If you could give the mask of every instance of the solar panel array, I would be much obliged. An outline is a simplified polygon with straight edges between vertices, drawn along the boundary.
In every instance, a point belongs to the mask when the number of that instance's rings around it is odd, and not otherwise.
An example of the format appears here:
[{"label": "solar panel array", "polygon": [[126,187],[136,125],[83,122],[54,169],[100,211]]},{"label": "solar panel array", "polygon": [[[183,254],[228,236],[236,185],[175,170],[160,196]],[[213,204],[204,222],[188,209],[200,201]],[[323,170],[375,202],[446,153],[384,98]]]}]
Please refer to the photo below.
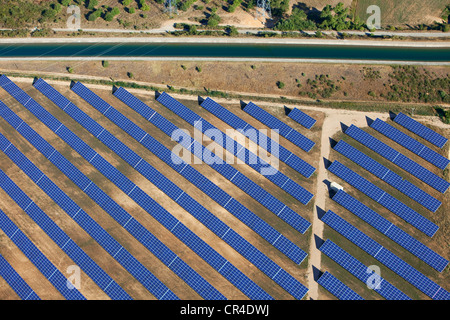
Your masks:
[{"label": "solar panel array", "polygon": [[279,144],[272,139],[243,120],[210,98],[206,98],[201,104],[202,107],[210,112],[236,130],[240,130],[251,140],[267,151],[272,152],[272,155],[277,157],[299,173],[303,173],[310,177],[315,172],[315,168],[302,159]]},{"label": "solar panel array", "polygon": [[294,108],[289,112],[288,117],[292,119],[303,126],[308,129],[312,128],[316,122],[316,120],[299,109],[298,108]]},{"label": "solar panel array", "polygon": [[338,161],[334,161],[328,168],[328,170],[360,191],[401,218],[427,235],[431,237],[436,233],[439,228],[438,226],[395,198],[369,181],[345,166]]},{"label": "solar panel array", "polygon": [[433,173],[394,149],[352,124],[350,127],[346,129],[345,133],[354,139],[385,158],[411,174],[440,192],[444,194],[449,187],[450,183],[442,178]]},{"label": "solar panel array", "polygon": [[444,170],[449,164],[450,160],[419,142],[408,135],[387,123],[379,119],[377,119],[369,126],[397,143],[402,146],[434,165],[440,169]]},{"label": "solar panel array", "polygon": [[[277,283],[283,285],[275,276],[282,268],[276,264],[259,250],[252,245],[230,227],[224,223],[188,194],[167,178],[119,140],[106,139],[102,138],[111,134],[108,131],[97,124],[98,129],[103,133],[97,137],[101,141],[150,181],[198,220],[202,223],[218,236]],[[87,88],[80,85],[76,84],[71,88],[88,102],[101,110],[102,105],[95,103],[101,98]],[[306,294],[307,288],[291,276],[289,286],[282,287],[296,297],[300,299]],[[69,114],[86,129],[92,133],[96,130],[91,126],[86,126],[82,120],[91,119],[78,108],[76,115]],[[107,114],[119,121],[117,125],[123,129],[127,128],[130,121],[128,119],[113,117],[118,115],[117,110],[110,106]],[[302,261],[306,256],[304,252]],[[121,119],[128,120],[122,122]]]},{"label": "solar panel array", "polygon": [[52,220],[45,214],[43,210],[39,207],[0,169],[0,186],[21,208],[25,212],[32,218],[35,222],[86,274],[112,299],[127,300],[132,298],[94,261]]},{"label": "solar panel array", "polygon": [[308,152],[314,147],[315,143],[303,135],[269,113],[253,103],[249,102],[243,109],[243,110],[268,127],[272,129],[279,129],[279,134],[296,145],[304,151]]},{"label": "solar panel array", "polygon": [[17,294],[22,300],[40,300],[39,296],[32,289],[24,280],[13,268],[4,257],[0,253],[0,275],[6,282]]},{"label": "solar panel array", "polygon": [[[158,279],[127,250],[108,233],[38,168],[23,154],[2,135],[0,133],[0,150],[7,148],[4,152],[12,161],[56,203],[117,261],[147,289],[158,298],[174,296],[172,292],[167,292],[168,288]],[[178,275],[205,299],[216,300],[226,298],[221,294],[182,260],[178,263],[169,265],[168,260],[172,261],[178,257],[152,234],[147,231],[141,232],[144,228],[141,224],[139,228],[139,233],[133,232],[142,243],[146,247],[173,271]],[[93,191],[93,193],[86,191],[87,194],[91,194],[94,201],[98,204],[102,204],[101,199],[108,199],[110,203],[114,201],[96,186],[90,186],[88,189]],[[110,214],[118,223],[122,225],[124,220],[128,221],[133,218],[127,212],[119,218],[116,213],[108,210]],[[78,176],[84,176],[81,172],[76,169]],[[114,204],[116,208],[120,206]],[[76,183],[81,180],[76,180],[75,185]]]},{"label": "solar panel array", "polygon": [[326,289],[340,300],[365,300],[355,292],[334,276],[327,271],[323,273],[317,281],[320,285]]},{"label": "solar panel array", "polygon": [[394,119],[394,123],[395,122],[402,126],[436,146],[441,148],[447,143],[448,139],[439,134],[422,124],[404,114],[400,112]]},{"label": "solar panel array", "polygon": [[[259,217],[207,178],[193,167],[185,162],[166,147],[147,133],[133,122],[111,106],[107,106],[112,111],[104,114],[107,118],[120,127],[137,141],[196,186],[220,205],[226,209],[275,247],[296,263],[300,264],[308,254],[301,249]],[[100,100],[94,98],[94,93],[80,83],[76,86],[84,87],[83,90],[79,89],[75,89],[83,96],[92,96],[89,101],[94,101],[93,107],[102,112],[104,104],[100,104]],[[46,90],[50,93],[51,88]],[[124,95],[129,94],[125,91]]]},{"label": "solar panel array", "polygon": [[339,204],[357,216],[383,234],[404,248],[435,269],[441,272],[445,269],[449,261],[438,254],[401,229],[396,226],[388,220],[353,197],[342,190],[339,190],[333,197],[332,199]]},{"label": "solar panel array", "polygon": [[[25,107],[76,151],[93,165],[106,177],[123,191],[153,217],[213,267],[221,274],[243,292],[252,299],[271,299],[271,297],[252,281],[191,231],[136,185],[127,178],[118,170],[110,164],[77,136],[37,103],[30,104],[28,101],[33,100],[24,92],[19,87],[15,86],[16,90],[10,90],[11,95],[21,97],[28,96],[26,99]],[[93,184],[89,183],[81,190],[88,190]],[[54,158],[51,154],[49,158]]]},{"label": "solar panel array", "polygon": [[[301,233],[305,233],[310,226],[310,222],[303,218],[293,210],[285,205],[279,200],[226,162],[219,164],[204,162],[249,195],[262,205]],[[164,118],[137,98],[121,87],[113,94],[143,117],[158,128],[171,137],[174,130],[179,129],[174,124]],[[190,150],[196,155],[199,149],[203,153],[205,149],[202,144],[194,140],[186,135],[179,143]],[[173,97],[174,103],[178,103]],[[141,141],[145,141],[146,137]]]},{"label": "solar panel array", "polygon": [[[227,135],[222,132],[197,114],[169,95],[164,92],[156,99],[160,103],[206,135],[235,156],[247,164],[252,168],[286,192],[305,205],[313,198],[313,194],[298,184],[255,154]],[[309,171],[305,172],[299,172],[308,178],[312,173],[310,169],[305,167]],[[182,145],[195,151],[196,145]],[[270,172],[270,174],[264,174],[264,171]],[[219,133],[221,138],[216,137]],[[210,132],[214,129],[214,133]]]},{"label": "solar panel array", "polygon": [[[366,285],[374,273],[375,272],[362,263],[330,240],[328,238],[321,246],[319,250],[354,276]],[[388,300],[412,300],[408,296],[395,287],[386,280],[380,276],[378,285],[373,287],[373,290],[383,297]]]},{"label": "solar panel array", "polygon": [[69,289],[67,285],[67,280],[65,277],[51,262],[29,239],[13,222],[4,212],[0,210],[0,228],[36,267],[49,282],[61,293],[64,298],[71,300],[86,300],[84,296],[75,288]]},{"label": "solar panel array", "polygon": [[432,212],[436,212],[442,203],[418,187],[381,164],[363,153],[343,140],[340,140],[334,147],[333,149],[345,156],[371,173],[414,200]]},{"label": "solar panel array", "polygon": [[371,238],[330,210],[320,219],[326,224],[373,257],[421,291],[432,299],[435,296],[437,292],[444,289],[401,259],[390,251],[382,246]]}]

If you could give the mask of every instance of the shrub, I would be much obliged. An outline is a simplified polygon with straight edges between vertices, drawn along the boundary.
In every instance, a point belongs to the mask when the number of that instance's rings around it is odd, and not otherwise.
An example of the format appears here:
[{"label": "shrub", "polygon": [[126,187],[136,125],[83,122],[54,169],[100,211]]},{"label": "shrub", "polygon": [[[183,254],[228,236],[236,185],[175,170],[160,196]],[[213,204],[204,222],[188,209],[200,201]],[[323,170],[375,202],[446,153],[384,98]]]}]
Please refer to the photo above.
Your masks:
[{"label": "shrub", "polygon": [[276,83],[278,88],[281,89],[282,89],[286,86],[285,85],[283,82],[279,81],[276,81],[278,82]]},{"label": "shrub", "polygon": [[94,21],[101,16],[102,12],[101,10],[96,10],[91,13],[90,13],[88,17],[88,21]]},{"label": "shrub", "polygon": [[70,73],[73,73],[74,72],[73,67],[67,67],[67,71]]},{"label": "shrub", "polygon": [[102,66],[105,68],[109,66],[109,62],[105,60],[102,61]]},{"label": "shrub", "polygon": [[129,72],[127,72],[128,79],[129,77],[130,79],[133,78],[134,78],[134,77],[133,73]]},{"label": "shrub", "polygon": [[60,1],[61,5],[66,6],[66,7],[70,5],[71,0],[62,0]]},{"label": "shrub", "polygon": [[200,73],[202,71],[201,67],[197,66],[196,67],[196,71]]},{"label": "shrub", "polygon": [[91,10],[95,8],[94,7],[98,5],[98,0],[86,0],[86,8],[91,9]]}]

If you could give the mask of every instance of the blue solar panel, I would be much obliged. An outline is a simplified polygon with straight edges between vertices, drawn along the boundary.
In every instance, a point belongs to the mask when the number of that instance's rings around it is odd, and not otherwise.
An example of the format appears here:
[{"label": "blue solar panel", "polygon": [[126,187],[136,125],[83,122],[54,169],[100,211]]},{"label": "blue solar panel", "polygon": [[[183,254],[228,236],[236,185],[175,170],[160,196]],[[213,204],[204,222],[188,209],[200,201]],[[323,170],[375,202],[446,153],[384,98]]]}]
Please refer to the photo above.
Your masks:
[{"label": "blue solar panel", "polygon": [[389,221],[365,205],[342,190],[340,190],[333,196],[333,200],[335,201],[385,235],[395,242],[403,247],[438,271],[442,272],[448,264],[448,261],[402,230],[394,225]]},{"label": "blue solar panel", "polygon": [[[233,167],[226,163],[221,164],[211,163],[210,166],[219,173],[231,181],[245,192],[251,196],[269,210],[294,227],[299,232],[304,233],[309,228],[310,223],[265,190],[248,178],[246,179],[244,184],[237,184],[236,177],[242,174]],[[123,88],[120,88],[113,94],[141,115],[149,114],[149,107]],[[159,144],[151,140],[150,136],[148,135],[140,142],[154,153],[160,157],[162,154],[164,162],[171,157],[166,148],[154,147]],[[184,170],[187,168],[186,165],[178,166],[170,165],[189,180],[189,176],[184,174]],[[204,150],[204,147],[194,140],[193,145],[194,150],[198,144],[200,150]],[[187,146],[192,144],[191,139],[187,142]],[[247,177],[242,175],[244,179]],[[164,153],[162,150],[166,150]]]},{"label": "blue solar panel", "polygon": [[315,143],[286,124],[253,103],[249,102],[244,108],[243,110],[267,126],[271,129],[279,129],[279,134],[296,145],[304,151],[308,152],[314,147]]},{"label": "blue solar panel", "polygon": [[409,136],[396,128],[385,122],[377,118],[370,126],[372,128],[376,130],[397,143],[402,146],[426,160],[440,169],[444,170],[448,165],[450,161],[443,156],[427,147],[418,141]]},{"label": "blue solar panel", "polygon": [[422,124],[404,114],[400,112],[394,119],[394,123],[395,122],[402,126],[436,146],[441,148],[447,143],[448,139],[439,134]]},{"label": "blue solar panel", "polygon": [[334,150],[335,150],[348,158],[390,185],[433,212],[437,211],[441,204],[441,202],[410,182],[404,179],[397,174],[352,146],[343,140],[341,140],[335,145]]},{"label": "blue solar panel", "polygon": [[348,135],[362,144],[379,154],[419,179],[444,194],[450,186],[450,183],[428,170],[418,164],[394,149],[390,147],[354,125],[352,125],[344,132]]},{"label": "blue solar panel", "polygon": [[289,117],[303,126],[308,129],[312,128],[316,122],[316,120],[299,109],[295,108],[289,112],[288,117]]},{"label": "blue solar panel", "polygon": [[[221,138],[217,139],[216,142],[238,157],[240,152],[246,151],[245,160],[248,156],[257,160],[257,164],[248,161],[244,162],[256,171],[264,175],[268,179],[281,188],[282,185],[270,175],[265,175],[260,169],[260,165],[266,163],[260,157],[253,153],[237,142],[235,141],[205,120],[196,114],[191,110],[164,92],[156,99],[158,101],[170,110],[189,123],[202,131],[202,133],[214,140],[214,133],[213,135],[209,129],[215,129],[215,132],[220,132]],[[314,195],[299,185],[295,190],[286,191],[303,204],[307,204],[312,198]],[[273,167],[268,165],[271,168],[266,168],[266,169],[284,176],[287,178],[286,176]],[[306,173],[302,173],[306,177],[310,177],[310,172]],[[195,121],[200,121],[201,126],[196,124]],[[297,192],[302,189],[301,193]],[[228,147],[233,145],[233,148]]]},{"label": "blue solar panel", "polygon": [[242,129],[243,134],[247,136],[249,139],[258,144],[266,150],[270,151],[274,150],[278,150],[278,156],[275,151],[272,155],[274,155],[300,173],[309,178],[314,172],[315,168],[302,159],[285,148],[258,130],[210,98],[208,98],[202,102],[201,106],[235,129],[237,130]]},{"label": "blue solar panel", "polygon": [[[128,192],[128,196],[131,198],[158,221],[178,237],[182,236],[176,231],[183,227],[182,223],[173,216],[159,204],[134,184],[134,187]],[[128,183],[129,179],[118,170],[101,157],[98,155],[89,160],[96,168],[106,176],[111,177],[120,189],[129,188]],[[196,240],[195,246],[190,248],[193,250],[206,261],[206,255],[210,254],[203,250],[200,251],[196,250],[199,243],[204,242],[199,238],[195,238]],[[255,298],[249,293],[258,291],[254,288],[249,291],[247,287],[243,288],[240,283],[235,283],[235,285],[251,298]],[[87,186],[85,191],[89,191],[94,188],[92,183]],[[75,146],[82,144],[81,140],[77,137],[73,135],[73,139],[79,140]],[[265,294],[265,298],[268,299],[272,298],[267,294]],[[186,232],[194,234],[190,230],[186,228]],[[71,146],[72,141],[65,141]],[[87,160],[85,154],[80,154]],[[253,282],[253,287],[259,287]],[[59,136],[59,130],[57,133]]]},{"label": "blue solar panel", "polygon": [[[228,226],[224,223],[176,185],[162,175],[158,170],[154,168],[147,162],[140,157],[139,165],[134,168],[139,172],[197,219],[212,231],[264,272],[267,273],[266,269],[269,264],[274,263],[254,247],[249,244],[244,238],[237,234]],[[130,155],[134,155],[135,153],[118,140],[106,145],[121,156],[125,161],[130,162],[127,158]],[[88,102],[92,100],[88,97],[95,94],[91,91],[88,96],[86,89],[83,96]],[[123,148],[125,156],[117,152],[118,147]],[[233,234],[235,238],[230,238]],[[264,256],[264,261],[260,258]],[[278,269],[280,267],[275,264]],[[98,138],[102,141],[104,139]]]},{"label": "blue solar panel", "polygon": [[317,281],[320,285],[326,289],[340,300],[364,300],[363,298],[330,273],[327,271],[323,273]]},{"label": "blue solar panel", "polygon": [[331,211],[328,211],[322,218],[321,220],[350,241],[371,255],[390,269],[409,282],[418,289],[427,295],[432,298],[438,290],[444,290],[444,289],[408,264],[404,261],[366,235],[349,223]]},{"label": "blue solar panel", "polygon": [[407,206],[386,192],[337,161],[334,161],[328,168],[328,170],[359,190],[389,210],[427,235],[431,237],[436,233],[439,227],[435,224]]},{"label": "blue solar panel", "polygon": [[45,256],[27,237],[12,221],[4,212],[0,210],[0,227],[13,242],[38,269],[54,286],[66,299],[73,300],[85,300],[85,297],[75,288],[69,289],[67,285],[67,280],[64,276]]},{"label": "blue solar panel", "polygon": [[40,298],[23,279],[13,268],[1,254],[0,257],[0,275],[17,294],[22,300],[40,300]]},{"label": "blue solar panel", "polygon": [[[334,243],[328,239],[321,246],[319,250],[354,276],[366,285],[369,278],[374,272],[352,256]],[[386,299],[391,300],[411,300],[408,296],[396,288],[380,276],[379,279],[380,280],[379,285],[372,289]]]},{"label": "blue solar panel", "polygon": [[365,234],[354,227],[335,213],[330,210],[320,219],[325,223],[339,233],[348,239],[362,249],[374,257],[378,253],[382,246]]}]

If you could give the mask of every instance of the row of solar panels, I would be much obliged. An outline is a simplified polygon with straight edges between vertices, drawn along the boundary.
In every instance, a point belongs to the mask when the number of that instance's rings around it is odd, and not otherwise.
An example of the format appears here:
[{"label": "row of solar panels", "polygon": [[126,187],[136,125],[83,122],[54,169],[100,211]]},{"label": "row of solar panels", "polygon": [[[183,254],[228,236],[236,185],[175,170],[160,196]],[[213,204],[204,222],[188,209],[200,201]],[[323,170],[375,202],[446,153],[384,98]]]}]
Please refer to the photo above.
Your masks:
[{"label": "row of solar panels", "polygon": [[[32,113],[45,123],[65,141],[100,170],[105,175],[111,179],[145,210],[162,224],[183,242],[219,272],[239,289],[253,299],[271,299],[271,297],[252,281],[180,222],[166,211],[162,207],[136,186],[131,187],[118,170],[108,163],[80,139],[59,122],[55,117],[48,113],[46,118],[41,118],[40,114],[45,114],[44,109],[36,103],[29,104],[30,98],[25,98],[27,106]],[[19,87],[20,93],[15,95],[16,90],[10,91],[12,94],[20,98],[26,95]],[[283,279],[287,276],[280,271],[279,278]],[[92,182],[82,189],[91,188]],[[54,157],[55,151],[50,156],[50,161]],[[70,139],[67,138],[67,133],[70,133]],[[127,186],[127,191],[123,188]]]},{"label": "row of solar panels", "polygon": [[443,288],[415,269],[410,265],[352,225],[342,218],[330,210],[320,219],[326,224],[373,257],[421,291],[432,299],[439,300],[450,300],[450,293]]},{"label": "row of solar panels", "polygon": [[448,139],[439,134],[422,124],[415,120],[400,112],[394,119],[394,122],[402,126],[436,146],[441,148],[447,143]]},{"label": "row of solar panels", "polygon": [[[291,276],[284,270],[232,229],[176,185],[134,152],[124,144],[117,139],[105,139],[104,137],[112,136],[106,129],[102,128],[101,133],[97,138],[101,141],[130,165],[166,194],[204,225],[267,275],[290,293],[298,298],[301,298],[300,294],[305,294],[307,289]],[[76,83],[71,89],[78,94],[95,108],[100,98],[87,88],[80,83]],[[83,112],[78,109],[76,115],[70,112],[66,107],[65,111],[88,131],[95,132],[85,121],[88,117],[88,115],[78,116]],[[106,114],[117,121],[119,112],[111,106]],[[291,284],[288,287],[284,286],[283,282],[279,280],[278,274],[285,274]],[[125,130],[130,121],[121,122],[120,119],[117,124],[121,128]],[[303,260],[307,254],[303,252]],[[101,126],[97,124],[99,131]]]},{"label": "row of solar panels", "polygon": [[439,228],[438,226],[415,211],[382,189],[372,183],[336,160],[327,169],[331,172],[357,189],[410,224],[430,237],[431,237],[436,233]]},{"label": "row of solar panels", "polygon": [[345,134],[346,134],[367,147],[385,158],[432,187],[444,194],[450,186],[450,183],[412,160],[369,134],[363,130],[354,125],[352,125],[345,130]]},{"label": "row of solar panels", "polygon": [[[310,222],[303,218],[297,213],[257,184],[233,167],[224,161],[222,164],[212,163],[207,163],[210,167],[229,180],[235,185],[252,197],[258,202],[291,226],[299,232],[304,233],[311,226]],[[179,129],[174,124],[166,120],[162,122],[158,120],[161,116],[138,99],[129,93],[124,88],[120,88],[113,94],[143,117],[158,128],[171,137],[173,130]],[[187,137],[178,142],[192,152],[192,154],[196,154],[198,149],[203,153],[205,149],[201,143],[189,137]],[[181,108],[182,104],[166,94],[167,100]]]},{"label": "row of solar panels", "polygon": [[[147,269],[82,209],[24,155],[0,133],[0,149],[35,183],[100,245],[150,292],[159,299],[171,296],[166,294],[168,289]],[[122,209],[122,215],[119,215],[120,210],[116,211],[110,209],[113,205],[115,210],[120,206],[116,203],[97,186],[88,179],[76,168],[72,166],[63,166],[58,162],[59,154],[53,154],[50,160],[65,172],[77,172],[76,177],[72,175],[72,181],[78,186],[98,204],[102,206],[119,224],[123,225],[125,220],[127,225],[125,228],[139,241],[172,270],[176,274],[187,283],[205,299],[226,299],[182,260],[178,259],[176,263],[169,263],[178,258],[173,252],[140,224],[127,212]],[[83,184],[81,177],[85,178],[87,183]],[[106,202],[112,205],[105,206]]]},{"label": "row of solar panels", "polygon": [[436,212],[440,206],[441,202],[410,182],[386,167],[352,146],[343,140],[341,140],[332,148],[382,180],[417,202],[432,212]]},{"label": "row of solar panels", "polygon": [[376,130],[397,143],[402,146],[419,156],[430,163],[434,165],[438,168],[444,170],[449,164],[450,160],[419,142],[413,138],[396,128],[380,119],[376,119],[370,126],[372,128]]},{"label": "row of solar panels", "polygon": [[299,157],[260,131],[259,131],[247,122],[242,119],[210,98],[206,98],[201,104],[202,107],[217,117],[236,130],[240,130],[251,140],[267,151],[271,152],[272,155],[277,157],[299,173],[303,173],[310,177],[316,169]]}]

